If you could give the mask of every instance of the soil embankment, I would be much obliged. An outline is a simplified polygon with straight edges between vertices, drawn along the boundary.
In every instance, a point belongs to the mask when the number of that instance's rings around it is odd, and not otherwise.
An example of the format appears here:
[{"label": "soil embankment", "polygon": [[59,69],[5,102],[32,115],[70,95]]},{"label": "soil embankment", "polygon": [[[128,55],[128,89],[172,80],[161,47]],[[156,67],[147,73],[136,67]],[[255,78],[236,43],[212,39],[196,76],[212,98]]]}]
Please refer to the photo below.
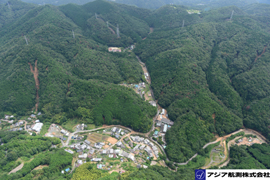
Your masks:
[{"label": "soil embankment", "polygon": [[265,46],[262,53],[259,55],[257,51],[257,56],[254,62],[255,63],[258,59],[259,58],[265,53],[267,46]]},{"label": "soil embankment", "polygon": [[39,82],[38,75],[37,60],[35,62],[35,66],[34,70],[33,67],[30,62],[28,63],[30,67],[31,73],[33,73],[35,81],[36,93],[36,99],[35,110],[37,113],[39,102],[39,96],[38,92],[40,83]]}]

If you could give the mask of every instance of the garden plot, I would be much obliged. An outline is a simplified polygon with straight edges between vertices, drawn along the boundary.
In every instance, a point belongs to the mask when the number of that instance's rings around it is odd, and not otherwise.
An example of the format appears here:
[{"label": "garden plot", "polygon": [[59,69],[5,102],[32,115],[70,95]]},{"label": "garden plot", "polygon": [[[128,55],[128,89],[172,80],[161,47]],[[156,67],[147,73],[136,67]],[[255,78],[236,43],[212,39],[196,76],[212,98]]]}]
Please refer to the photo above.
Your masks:
[{"label": "garden plot", "polygon": [[207,158],[206,161],[205,166],[202,168],[205,169],[212,167],[210,166],[215,166],[219,164],[224,161],[226,157],[224,153],[225,148],[224,147],[224,143],[221,143],[221,144],[217,146],[212,149],[210,154],[210,158]]},{"label": "garden plot", "polygon": [[92,133],[88,135],[87,140],[91,142],[91,144],[94,144],[98,142],[105,142],[105,143],[107,142],[113,144],[115,144],[113,143],[118,141],[114,138],[110,137],[110,136],[97,133]]}]

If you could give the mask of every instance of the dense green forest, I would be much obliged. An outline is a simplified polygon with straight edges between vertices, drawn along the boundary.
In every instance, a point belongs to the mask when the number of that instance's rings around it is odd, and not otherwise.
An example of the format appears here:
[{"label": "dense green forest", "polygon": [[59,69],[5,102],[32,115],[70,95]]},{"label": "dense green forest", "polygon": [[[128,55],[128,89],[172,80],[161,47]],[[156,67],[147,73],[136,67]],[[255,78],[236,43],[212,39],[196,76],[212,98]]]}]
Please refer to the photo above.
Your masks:
[{"label": "dense green forest", "polygon": [[[61,143],[58,138],[49,138],[38,136],[29,136],[27,132],[24,131],[20,132],[10,132],[0,131],[0,139],[3,144],[0,148],[0,158],[1,156],[0,165],[0,179],[31,179],[36,176],[47,177],[51,178],[58,177],[59,179],[60,172],[62,169],[71,165],[72,155],[68,153],[61,149],[50,148],[54,145]],[[8,175],[9,172],[20,164],[20,163],[24,163],[23,168],[15,173]],[[50,167],[46,167],[41,170],[32,170],[39,165],[47,165]]]},{"label": "dense green forest", "polygon": [[0,2],[0,28],[4,26],[6,24],[8,24],[27,13],[27,12],[35,7],[34,5],[21,2],[22,1],[14,0],[10,0],[9,2],[9,6],[6,4],[1,4]]},{"label": "dense green forest", "polygon": [[268,169],[270,168],[269,159],[269,153],[270,153],[269,149],[269,145],[265,144],[261,145],[257,144],[255,144],[251,146],[234,146],[230,148],[230,163],[226,166],[222,168],[227,169]]},{"label": "dense green forest", "polygon": [[[189,6],[190,7],[205,10],[226,6],[230,6],[232,5],[240,7],[247,6],[245,5],[256,3],[265,3],[270,4],[268,0],[244,0],[246,1],[240,0],[214,0],[216,1],[210,0],[107,0],[110,1],[135,6],[141,8],[153,9],[157,9],[163,6],[170,4]],[[41,5],[45,4],[60,5],[72,3],[81,5],[90,2],[95,1],[93,0],[77,0],[73,1],[69,0],[60,0],[56,1],[52,0],[23,0],[24,2],[37,4]],[[9,0],[1,0],[0,3],[5,3]]]},{"label": "dense green forest", "polygon": [[[214,139],[214,135],[223,136],[244,127],[259,131],[270,140],[270,74],[269,51],[270,33],[269,16],[266,12],[268,7],[256,4],[244,7],[237,1],[231,6],[214,9],[214,5],[205,10],[201,7],[201,14],[189,14],[187,6],[167,5],[155,10],[149,10],[100,0],[83,5],[69,4],[57,7],[50,5],[38,6],[15,0],[11,0],[9,3],[11,10],[7,4],[0,4],[0,109],[2,117],[5,113],[15,113],[20,117],[31,114],[35,107],[44,114],[39,118],[42,122],[62,124],[75,119],[85,123],[104,124],[120,124],[141,132],[148,132],[152,124],[152,118],[156,113],[156,109],[142,99],[131,89],[118,85],[123,82],[136,83],[142,81],[143,72],[137,60],[135,54],[145,63],[151,76],[151,87],[160,106],[167,109],[170,119],[175,123],[166,134],[166,152],[170,161],[184,162],[201,150],[204,145]],[[0,148],[0,173],[3,178],[28,179],[40,175],[42,180],[48,177],[71,179],[71,176],[64,177],[58,172],[66,167],[70,167],[71,157],[62,150],[52,150],[50,145],[59,143],[59,141],[38,136],[29,137],[25,133],[1,132],[0,137],[4,143]],[[267,162],[262,159],[268,152],[268,145],[254,145],[250,147],[232,147],[230,168],[269,168]],[[165,168],[153,166],[130,173],[121,175],[123,179],[189,179],[193,174],[193,169],[182,169],[174,173]],[[101,179],[117,179],[119,174],[109,175],[105,172],[101,172],[94,167],[85,165],[81,167],[82,171]],[[20,158],[28,163],[18,172],[7,177],[8,172],[20,163]],[[108,53],[108,46],[117,46],[122,48],[123,53]],[[31,171],[39,165],[50,165],[40,171]],[[124,49],[135,43],[136,47],[132,53]],[[120,38],[117,38],[116,31],[117,23],[120,30]],[[80,168],[77,173],[73,178],[80,179]],[[219,1],[219,7],[226,5],[225,1]],[[155,31],[149,35],[150,27]],[[55,167],[54,157],[59,166]],[[230,19],[233,9],[235,15]],[[34,156],[34,160],[27,162]]]},{"label": "dense green forest", "polygon": [[[80,27],[82,28],[84,36],[89,37],[100,43],[105,44],[109,46],[120,46],[125,47],[147,36],[149,32],[149,27],[147,23],[139,19],[138,16],[147,12],[149,13],[149,11],[141,9],[134,7],[128,7],[126,11],[127,6],[110,3],[100,0],[80,6],[73,4],[69,4],[64,6],[60,6],[59,9],[69,18]],[[120,33],[120,38],[117,38],[116,31],[118,25]],[[98,17],[96,19],[95,13]]]},{"label": "dense green forest", "polygon": [[[166,6],[156,11],[166,10],[159,17],[157,21],[160,22],[161,26],[155,25],[157,29],[138,45],[134,52],[146,63],[151,76],[152,88],[156,98],[161,106],[168,109],[169,118],[175,121],[175,125],[170,129],[166,135],[167,148],[166,149],[169,159],[180,162],[184,162],[197,152],[205,143],[210,141],[213,137],[212,133],[216,133],[221,136],[237,130],[243,126],[257,130],[270,139],[269,120],[269,72],[269,26],[266,19],[257,22],[258,16],[250,16],[240,9],[235,7],[226,7],[206,12],[199,15],[190,15],[191,23],[182,29],[179,19],[173,18],[185,11],[184,7],[178,7],[183,9],[177,13],[174,11],[169,11],[169,8],[173,9],[173,6]],[[229,20],[232,10],[234,11],[233,21]],[[187,13],[182,16],[189,16]],[[168,22],[167,26],[163,25]]]},{"label": "dense green forest", "polygon": [[244,11],[250,15],[258,16],[262,16],[269,17],[270,15],[269,13],[270,9],[270,5],[266,4],[251,4],[242,8]]},{"label": "dense green forest", "polygon": [[[10,23],[4,26],[0,31],[1,36],[0,41],[1,52],[0,61],[0,72],[1,76],[0,81],[0,107],[1,111],[15,113],[20,116],[28,115],[37,103],[38,105],[38,111],[42,111],[44,114],[41,120],[59,123],[63,123],[70,119],[80,119],[85,122],[90,123],[95,123],[96,125],[117,123],[131,127],[138,131],[144,132],[148,131],[151,125],[151,118],[156,114],[156,109],[139,97],[133,90],[117,85],[124,81],[128,83],[135,83],[141,81],[143,71],[139,65],[134,54],[128,52],[122,53],[108,53],[108,47],[106,43],[102,44],[86,34],[87,30],[79,26],[75,22],[68,18],[57,8],[50,5],[36,7],[28,11],[25,15]],[[31,66],[38,69],[38,82],[35,82],[34,76],[31,70]],[[98,3],[112,4],[100,0]],[[23,35],[27,38],[29,44],[27,45]],[[72,37],[72,29],[75,33],[75,38]],[[81,8],[85,8],[92,6],[86,5]],[[65,7],[59,8],[64,11]],[[137,14],[135,9],[133,14]]]}]

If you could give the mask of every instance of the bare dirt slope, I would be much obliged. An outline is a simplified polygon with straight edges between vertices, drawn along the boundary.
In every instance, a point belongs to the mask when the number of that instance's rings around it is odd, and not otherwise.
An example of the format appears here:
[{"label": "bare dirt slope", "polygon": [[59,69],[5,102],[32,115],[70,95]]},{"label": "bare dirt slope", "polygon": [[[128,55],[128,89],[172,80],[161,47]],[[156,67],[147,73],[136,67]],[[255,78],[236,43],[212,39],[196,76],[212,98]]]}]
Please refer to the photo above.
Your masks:
[{"label": "bare dirt slope", "polygon": [[36,93],[36,103],[35,107],[36,113],[38,109],[39,99],[39,93],[38,95],[39,85],[40,85],[39,82],[38,75],[37,60],[35,62],[35,66],[34,70],[33,67],[30,62],[28,63],[30,67],[30,69],[34,76],[35,81]]}]

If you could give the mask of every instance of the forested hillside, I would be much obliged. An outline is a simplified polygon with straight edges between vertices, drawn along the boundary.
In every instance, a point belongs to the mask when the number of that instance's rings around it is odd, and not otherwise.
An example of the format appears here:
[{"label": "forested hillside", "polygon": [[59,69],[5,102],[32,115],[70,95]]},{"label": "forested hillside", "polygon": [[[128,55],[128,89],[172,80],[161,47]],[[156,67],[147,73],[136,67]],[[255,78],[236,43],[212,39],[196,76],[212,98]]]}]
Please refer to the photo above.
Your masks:
[{"label": "forested hillside", "polygon": [[[163,6],[170,4],[189,6],[189,7],[196,8],[203,10],[208,10],[221,7],[235,5],[233,6],[243,7],[249,4],[258,3],[265,3],[270,4],[268,0],[218,0],[212,1],[214,0],[109,0],[107,1],[112,1],[118,3],[130,5],[135,6],[141,8],[153,9],[157,9]],[[59,1],[51,0],[22,0],[25,2],[43,5],[43,4],[62,5],[72,3],[81,5],[90,2],[95,1],[93,0],[77,0],[73,1],[69,0],[57,0]],[[7,0],[2,0],[3,3],[7,2]]]},{"label": "forested hillside", "polygon": [[29,10],[34,8],[36,6],[29,4],[25,3],[18,0],[10,0],[8,4],[1,4],[0,2],[0,28],[4,26],[6,24],[10,23],[14,21],[18,18],[22,16],[28,12]]},{"label": "forested hillside", "polygon": [[261,145],[255,144],[249,147],[241,146],[235,146],[231,147],[230,152],[230,159],[231,157],[230,163],[226,166],[222,168],[226,169],[269,169],[270,167],[269,160],[269,145],[265,144]]},{"label": "forested hillside", "polygon": [[270,5],[266,4],[253,4],[243,7],[243,10],[250,15],[258,16],[262,16],[269,17],[270,15],[269,13],[270,9]]},{"label": "forested hillside", "polygon": [[[43,111],[44,116],[40,118],[44,121],[56,122],[60,124],[70,119],[76,118],[88,123],[95,123],[96,125],[118,123],[131,127],[138,131],[146,132],[151,127],[151,118],[155,115],[156,111],[152,106],[145,102],[133,91],[127,88],[117,85],[121,82],[125,81],[129,83],[140,82],[142,75],[142,70],[133,54],[127,53],[122,53],[116,54],[107,52],[107,43],[101,44],[92,37],[87,35],[87,30],[76,24],[77,22],[70,19],[56,7],[49,5],[44,5],[30,10],[15,21],[5,25],[0,31],[1,36],[0,41],[1,52],[0,67],[0,103],[0,107],[2,116],[6,112],[16,113],[21,116],[29,114],[31,110]],[[97,30],[91,30],[92,33],[101,32]],[[72,31],[74,31],[75,38],[73,38]],[[94,23],[99,24],[96,18]],[[27,39],[28,45],[26,43],[25,38]]]},{"label": "forested hillside", "polygon": [[[0,134],[1,142],[5,144],[0,147],[0,158],[1,156],[0,165],[0,178],[8,180],[19,179],[31,179],[34,177],[38,176],[43,179],[49,178],[52,179],[62,179],[60,173],[61,169],[66,167],[71,166],[72,159],[72,155],[67,153],[62,149],[54,149],[50,147],[53,145],[58,145],[61,141],[56,138],[48,138],[37,136],[30,136],[26,131],[20,132],[7,132],[1,131]],[[16,167],[23,162],[23,168],[15,173],[8,175],[11,170]],[[44,168],[42,172],[33,169],[39,165],[43,165],[50,166]]]},{"label": "forested hillside", "polygon": [[[269,18],[267,14],[267,6],[263,7],[255,5],[239,8],[235,6],[230,6],[211,10],[203,11],[199,14],[189,14],[187,6],[167,5],[154,11],[100,0],[83,5],[70,4],[58,7],[50,5],[36,6],[13,0],[9,2],[12,12],[6,3],[1,5],[0,20],[0,109],[2,118],[5,113],[15,113],[19,116],[29,115],[33,111],[42,112],[41,121],[61,124],[78,118],[79,122],[93,123],[97,125],[108,124],[120,124],[141,132],[148,132],[151,127],[153,117],[156,113],[156,109],[142,99],[131,89],[118,85],[123,82],[136,83],[142,81],[143,72],[136,58],[135,53],[145,63],[151,76],[151,86],[159,105],[168,110],[169,118],[175,123],[167,133],[165,138],[167,145],[165,150],[170,160],[176,162],[185,162],[196,153],[200,151],[205,144],[214,139],[215,135],[223,136],[244,127],[255,129],[270,139],[270,89],[270,55],[269,51],[270,33]],[[156,167],[130,174],[126,177],[130,179],[146,178],[157,170],[156,178],[163,177],[173,179],[175,175],[170,175],[162,168]],[[123,50],[136,43],[134,53],[130,51],[119,53],[108,53],[108,46],[119,46]],[[118,24],[121,38],[117,37],[116,28]],[[53,154],[44,154],[46,161]],[[266,167],[264,162],[257,167]],[[219,1],[221,6],[226,1]],[[149,33],[150,27],[154,32]],[[257,7],[263,10],[258,12]],[[231,20],[232,10],[234,13]]]},{"label": "forested hillside", "polygon": [[[185,11],[176,12],[167,10],[164,16],[160,16],[157,21],[164,26],[157,26],[157,29],[135,49],[135,53],[146,63],[151,76],[152,86],[155,96],[162,107],[167,108],[169,116],[175,123],[166,135],[166,141],[168,145],[166,151],[169,157],[172,161],[184,162],[197,152],[205,144],[210,141],[213,137],[212,133],[216,133],[221,136],[237,130],[243,126],[255,129],[261,132],[270,139],[269,128],[269,89],[270,84],[269,61],[269,44],[270,40],[269,27],[266,20],[262,21],[257,21],[256,17],[247,15],[246,13],[235,7],[227,7],[206,12],[199,15],[190,15],[191,23],[182,28],[180,23],[179,18],[168,18],[180,14]],[[166,8],[174,9],[172,5],[156,10],[153,14]],[[229,21],[232,9],[235,13],[232,20]],[[168,26],[174,24],[176,28],[170,29],[174,26]],[[181,16],[184,17],[189,15],[187,13]],[[193,21],[199,18],[199,21]],[[167,26],[163,25],[167,22]]]},{"label": "forested hillside", "polygon": [[[60,10],[69,18],[73,20],[73,22],[83,29],[83,34],[84,36],[93,38],[97,42],[111,46],[127,46],[147,36],[149,32],[149,27],[147,23],[138,18],[142,12],[144,15],[146,10],[140,9],[133,7],[126,10],[126,6],[120,5],[122,6],[112,3],[110,3],[100,0],[80,6],[72,4],[70,4],[60,7]],[[117,38],[117,24],[120,32],[120,38]],[[129,10],[132,9],[133,11]],[[134,12],[131,14],[129,13]]]}]

